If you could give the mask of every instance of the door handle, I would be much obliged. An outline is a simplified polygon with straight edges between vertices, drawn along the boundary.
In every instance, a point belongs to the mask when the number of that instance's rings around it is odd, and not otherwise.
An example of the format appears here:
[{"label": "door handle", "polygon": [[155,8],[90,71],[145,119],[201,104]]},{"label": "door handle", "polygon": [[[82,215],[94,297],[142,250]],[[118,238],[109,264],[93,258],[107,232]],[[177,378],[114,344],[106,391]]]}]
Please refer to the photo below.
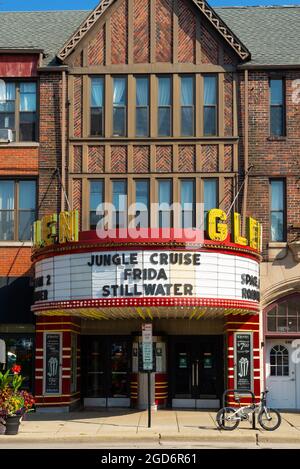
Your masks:
[{"label": "door handle", "polygon": [[196,366],[196,386],[199,386],[199,362],[197,359]]},{"label": "door handle", "polygon": [[196,385],[195,384],[195,378],[194,380],[195,376],[194,374],[195,368],[195,366],[193,362],[192,367],[192,386]]}]

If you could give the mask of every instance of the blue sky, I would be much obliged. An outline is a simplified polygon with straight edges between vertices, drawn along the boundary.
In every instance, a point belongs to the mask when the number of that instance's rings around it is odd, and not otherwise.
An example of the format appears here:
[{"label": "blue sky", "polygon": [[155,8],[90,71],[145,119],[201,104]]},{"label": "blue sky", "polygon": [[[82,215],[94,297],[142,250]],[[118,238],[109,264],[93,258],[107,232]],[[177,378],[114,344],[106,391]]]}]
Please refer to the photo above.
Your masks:
[{"label": "blue sky", "polygon": [[[43,10],[77,9],[91,9],[97,5],[98,1],[96,0],[0,0],[0,11],[20,11]],[[293,1],[285,0],[210,0],[210,4],[213,6],[224,6],[267,5],[285,5],[300,4],[300,0],[291,0]]]}]

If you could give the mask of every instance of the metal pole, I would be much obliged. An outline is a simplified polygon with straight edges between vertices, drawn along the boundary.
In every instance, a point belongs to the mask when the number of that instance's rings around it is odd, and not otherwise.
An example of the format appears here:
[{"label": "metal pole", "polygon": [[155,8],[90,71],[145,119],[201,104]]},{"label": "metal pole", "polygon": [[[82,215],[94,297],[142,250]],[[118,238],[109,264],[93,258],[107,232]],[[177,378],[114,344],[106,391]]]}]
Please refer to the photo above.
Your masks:
[{"label": "metal pole", "polygon": [[148,371],[148,428],[151,428],[151,371]]}]

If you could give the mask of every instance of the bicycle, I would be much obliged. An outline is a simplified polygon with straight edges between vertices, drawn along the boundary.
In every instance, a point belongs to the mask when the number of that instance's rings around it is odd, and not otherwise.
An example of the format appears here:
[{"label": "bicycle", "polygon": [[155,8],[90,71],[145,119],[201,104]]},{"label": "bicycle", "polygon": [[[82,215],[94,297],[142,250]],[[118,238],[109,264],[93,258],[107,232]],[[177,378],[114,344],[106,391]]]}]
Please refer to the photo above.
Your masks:
[{"label": "bicycle", "polygon": [[249,420],[250,416],[257,412],[258,412],[258,422],[263,429],[267,431],[275,431],[281,424],[281,416],[278,411],[267,407],[266,396],[269,391],[267,390],[261,393],[261,396],[259,404],[254,403],[250,405],[241,406],[239,398],[236,399],[240,406],[238,409],[231,407],[224,407],[219,410],[216,417],[217,423],[220,429],[231,431],[237,428],[241,421]]}]

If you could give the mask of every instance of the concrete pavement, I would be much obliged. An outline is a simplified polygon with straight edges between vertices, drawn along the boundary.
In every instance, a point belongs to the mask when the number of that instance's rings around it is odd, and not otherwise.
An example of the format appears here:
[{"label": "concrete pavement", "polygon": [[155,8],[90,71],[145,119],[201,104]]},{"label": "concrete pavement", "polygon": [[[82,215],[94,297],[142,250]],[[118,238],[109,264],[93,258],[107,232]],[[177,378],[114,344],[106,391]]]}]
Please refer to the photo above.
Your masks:
[{"label": "concrete pavement", "polygon": [[15,436],[6,436],[0,431],[0,446],[12,441],[16,444],[55,442],[59,444],[77,442],[101,443],[106,444],[119,442],[123,444],[137,443],[154,444],[152,443],[171,444],[182,442],[198,445],[206,443],[221,442],[227,444],[231,442],[253,444],[287,444],[300,445],[300,413],[282,413],[282,426],[274,432],[263,431],[258,425],[256,430],[251,429],[249,422],[242,422],[238,429],[231,432],[218,430],[215,421],[216,411],[168,410],[152,411],[152,427],[147,429],[147,412],[127,409],[117,409],[108,411],[104,410],[49,414],[43,413],[28,414],[21,423],[19,434]]}]

